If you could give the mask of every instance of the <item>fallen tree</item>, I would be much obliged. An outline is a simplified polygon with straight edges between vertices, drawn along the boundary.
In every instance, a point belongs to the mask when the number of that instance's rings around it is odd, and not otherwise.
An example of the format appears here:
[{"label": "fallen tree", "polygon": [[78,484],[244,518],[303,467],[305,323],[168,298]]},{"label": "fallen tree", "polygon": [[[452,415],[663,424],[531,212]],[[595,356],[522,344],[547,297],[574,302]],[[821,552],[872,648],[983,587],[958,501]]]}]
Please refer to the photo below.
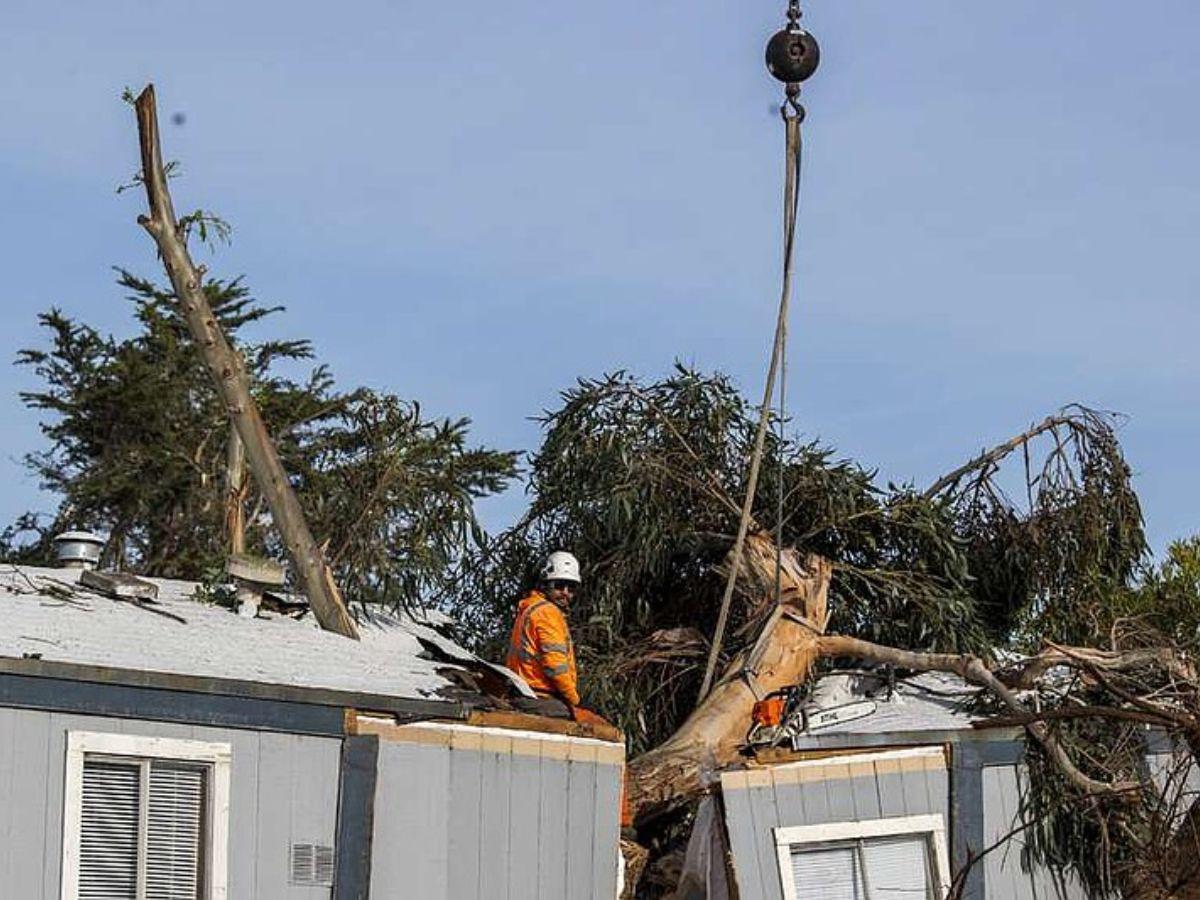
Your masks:
[{"label": "fallen tree", "polygon": [[[1145,790],[1139,728],[1165,722],[1173,735],[1187,733],[1181,723],[1110,694],[1092,696],[1100,682],[1083,669],[1057,663],[1069,651],[1120,685],[1132,677],[1153,686],[1167,668],[1151,665],[1147,647],[1184,648],[1200,622],[1200,579],[1159,616],[1160,594],[1150,578],[1140,508],[1116,435],[1118,417],[1072,406],[976,455],[927,489],[874,483],[873,472],[772,431],[752,516],[750,543],[730,606],[717,687],[698,707],[695,698],[723,607],[721,590],[748,485],[745,468],[756,438],[754,411],[721,376],[706,376],[680,367],[668,379],[646,384],[622,373],[577,384],[543,420],[547,435],[530,469],[531,505],[516,527],[500,537],[463,571],[457,613],[487,641],[502,642],[513,604],[544,551],[569,546],[581,557],[587,582],[571,614],[586,701],[622,726],[630,740],[630,798],[649,857],[646,898],[669,888],[694,800],[720,768],[737,762],[754,701],[778,687],[803,682],[833,659],[948,670],[979,686],[989,711],[1027,730],[1034,790],[1028,801],[1036,823],[1025,842],[1054,869],[1077,871],[1091,888],[1154,881],[1135,877],[1164,815]],[[1030,660],[1018,674],[998,665],[996,650]],[[1066,699],[1050,688],[1063,671],[1074,672],[1075,688]],[[1108,653],[1118,653],[1119,672],[1107,672]]]},{"label": "fallen tree", "polygon": [[[656,818],[691,803],[715,784],[720,770],[743,761],[744,737],[753,701],[773,690],[814,677],[822,661],[878,664],[904,672],[946,672],[980,688],[981,704],[994,712],[983,727],[1020,726],[1029,737],[1034,781],[1023,821],[1013,833],[1027,832],[1042,861],[1062,872],[1069,869],[1097,894],[1140,900],[1200,897],[1200,792],[1190,786],[1200,771],[1200,678],[1187,652],[1168,641],[1154,646],[1122,646],[1132,635],[1113,633],[1114,648],[1066,646],[1048,642],[1035,654],[1003,664],[968,653],[931,653],[886,646],[845,635],[824,633],[832,564],[814,555],[800,565],[793,550],[782,553],[784,591],[751,649],[738,655],[712,692],[668,742],[634,759],[629,766],[630,796],[638,826],[652,832]],[[1078,829],[1083,822],[1100,836],[1086,848],[1095,864],[1091,869],[1053,847],[1056,829]],[[767,535],[756,534],[747,546],[748,575],[761,581],[772,575],[774,550]],[[1153,778],[1146,761],[1145,729],[1151,729],[1174,748],[1171,766]],[[989,848],[973,848],[975,865],[983,852],[995,852],[1003,842]]]},{"label": "fallen tree", "polygon": [[[829,562],[813,554],[801,562],[793,551],[781,556],[781,599],[768,616],[755,643],[740,652],[704,700],[667,742],[633,760],[629,767],[629,797],[635,820],[641,822],[690,802],[706,786],[714,771],[735,761],[747,730],[755,701],[773,691],[805,680],[820,656],[820,637],[827,621],[827,600],[832,568]],[[742,562],[764,580],[774,577],[775,551],[768,538],[759,533],[748,538]]]}]

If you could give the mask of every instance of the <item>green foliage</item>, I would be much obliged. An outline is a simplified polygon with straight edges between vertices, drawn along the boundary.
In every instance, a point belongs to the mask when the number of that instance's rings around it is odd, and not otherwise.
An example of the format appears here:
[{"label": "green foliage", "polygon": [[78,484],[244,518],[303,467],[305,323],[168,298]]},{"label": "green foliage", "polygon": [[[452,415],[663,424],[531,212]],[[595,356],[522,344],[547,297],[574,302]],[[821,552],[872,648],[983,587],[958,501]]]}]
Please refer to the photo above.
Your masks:
[{"label": "green foliage", "polygon": [[[230,431],[228,416],[171,293],[123,271],[118,283],[130,293],[139,330],[133,337],[118,339],[52,310],[39,318],[50,335],[49,348],[22,350],[17,361],[32,368],[42,386],[21,396],[26,405],[44,413],[41,428],[49,447],[25,460],[44,488],[61,500],[51,522],[26,514],[1,536],[9,559],[50,561],[49,537],[63,529],[82,527],[109,533],[108,561],[150,575],[199,579],[219,566],[227,552],[225,529],[226,454]],[[243,333],[280,310],[256,303],[242,282],[210,281],[204,288],[216,318],[242,355],[264,421],[297,488],[315,534],[336,549],[336,570],[351,600],[416,603],[439,586],[468,544],[478,536],[473,500],[501,489],[515,474],[515,454],[469,447],[466,421],[426,420],[417,406],[390,395],[367,391],[339,392],[326,368],[316,365],[300,380],[281,373],[310,363],[313,351],[308,341],[245,341]],[[281,559],[284,555],[262,498],[251,482],[246,502],[248,550]]]},{"label": "green foliage", "polygon": [[[1139,574],[1147,554],[1141,510],[1117,437],[1115,417],[1073,406],[989,455],[937,492],[952,508],[958,534],[966,546],[982,622],[994,644],[1014,644],[1034,651],[1045,640],[1079,644],[1108,642],[1107,611],[1114,597]],[[1005,471],[1004,461],[1021,453],[1019,472]]]},{"label": "green foliage", "polygon": [[[453,607],[484,647],[501,654],[516,595],[532,584],[536,564],[550,549],[569,548],[580,557],[587,579],[571,613],[586,698],[627,729],[637,747],[653,746],[674,730],[693,705],[720,602],[720,571],[735,535],[756,423],[754,411],[724,375],[706,375],[678,366],[667,379],[646,384],[624,373],[582,381],[563,395],[562,407],[544,415],[545,440],[531,461],[529,512],[512,531],[499,537],[466,573]],[[832,604],[838,629],[908,646],[961,650],[979,647],[965,558],[944,501],[927,499],[908,488],[876,489],[872,474],[818,446],[771,435],[767,460],[759,487],[754,514],[761,527],[774,527],[779,493],[785,498],[784,543],[831,556],[839,565]],[[744,595],[732,611],[727,648],[732,655],[751,637],[763,597]]]},{"label": "green foliage", "polygon": [[1200,645],[1200,535],[1171,543],[1161,564],[1146,571],[1135,587],[1115,592],[1098,625],[1111,631],[1115,628],[1136,639],[1138,643],[1170,643],[1186,652],[1195,653]]},{"label": "green foliage", "polygon": [[200,209],[179,218],[177,226],[181,236],[186,244],[193,231],[204,245],[213,251],[218,243],[229,244],[232,236],[232,226],[226,221],[213,213]]},{"label": "green foliage", "polygon": [[[1027,741],[1029,777],[1022,803],[1029,829],[1024,854],[1031,860],[1060,872],[1072,871],[1094,896],[1127,896],[1145,888],[1147,896],[1171,896],[1196,873],[1179,862],[1178,846],[1193,852],[1197,794],[1193,788],[1198,746],[1193,722],[1200,700],[1194,678],[1186,679],[1150,663],[1118,672],[1087,671],[1050,681],[1040,689],[1036,707],[1046,713],[1087,707],[1156,715],[1153,732],[1147,723],[1101,716],[1050,721],[1051,734],[1086,775],[1099,781],[1139,783],[1141,790],[1120,796],[1086,795],[1068,781],[1036,742]],[[1171,544],[1166,558],[1158,566],[1146,566],[1134,582],[1106,593],[1102,605],[1089,608],[1088,630],[1104,637],[1099,645],[1125,651],[1165,648],[1185,661],[1193,659],[1200,631],[1200,540],[1199,536]],[[1149,741],[1156,745],[1153,781],[1146,778]]]}]

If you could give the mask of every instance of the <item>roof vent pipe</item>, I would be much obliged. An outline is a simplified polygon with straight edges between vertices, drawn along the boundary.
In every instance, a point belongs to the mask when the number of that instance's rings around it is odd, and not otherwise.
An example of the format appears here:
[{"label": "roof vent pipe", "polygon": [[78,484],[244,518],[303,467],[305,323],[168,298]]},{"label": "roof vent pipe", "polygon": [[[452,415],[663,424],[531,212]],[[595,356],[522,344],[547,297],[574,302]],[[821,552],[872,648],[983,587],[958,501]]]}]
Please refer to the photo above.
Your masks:
[{"label": "roof vent pipe", "polygon": [[53,538],[58,563],[67,568],[92,570],[97,567],[106,540],[95,533],[84,531],[68,531]]}]

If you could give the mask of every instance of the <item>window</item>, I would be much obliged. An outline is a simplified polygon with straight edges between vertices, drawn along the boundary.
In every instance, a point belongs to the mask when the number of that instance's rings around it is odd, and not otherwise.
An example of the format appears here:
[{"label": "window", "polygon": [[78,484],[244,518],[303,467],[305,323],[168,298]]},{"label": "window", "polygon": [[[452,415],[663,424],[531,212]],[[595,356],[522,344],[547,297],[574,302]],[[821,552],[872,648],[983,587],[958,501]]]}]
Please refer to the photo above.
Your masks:
[{"label": "window", "polygon": [[67,741],[62,900],[226,900],[229,793],[231,752],[228,744],[127,735],[69,732]]},{"label": "window", "polygon": [[943,816],[939,815],[919,816],[774,829],[784,900],[940,900],[948,891],[949,869]]}]

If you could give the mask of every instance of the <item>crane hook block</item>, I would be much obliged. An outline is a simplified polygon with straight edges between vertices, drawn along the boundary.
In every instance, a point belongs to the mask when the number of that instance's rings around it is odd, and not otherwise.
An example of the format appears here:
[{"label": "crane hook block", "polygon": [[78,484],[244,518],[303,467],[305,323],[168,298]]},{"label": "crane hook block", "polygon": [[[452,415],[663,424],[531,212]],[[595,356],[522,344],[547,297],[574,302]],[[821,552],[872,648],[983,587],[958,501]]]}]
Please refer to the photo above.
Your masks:
[{"label": "crane hook block", "polygon": [[806,80],[816,71],[820,60],[820,51],[818,43],[810,33],[797,26],[790,26],[774,34],[768,43],[766,51],[766,63],[769,71],[777,80],[790,84],[797,84]]}]

